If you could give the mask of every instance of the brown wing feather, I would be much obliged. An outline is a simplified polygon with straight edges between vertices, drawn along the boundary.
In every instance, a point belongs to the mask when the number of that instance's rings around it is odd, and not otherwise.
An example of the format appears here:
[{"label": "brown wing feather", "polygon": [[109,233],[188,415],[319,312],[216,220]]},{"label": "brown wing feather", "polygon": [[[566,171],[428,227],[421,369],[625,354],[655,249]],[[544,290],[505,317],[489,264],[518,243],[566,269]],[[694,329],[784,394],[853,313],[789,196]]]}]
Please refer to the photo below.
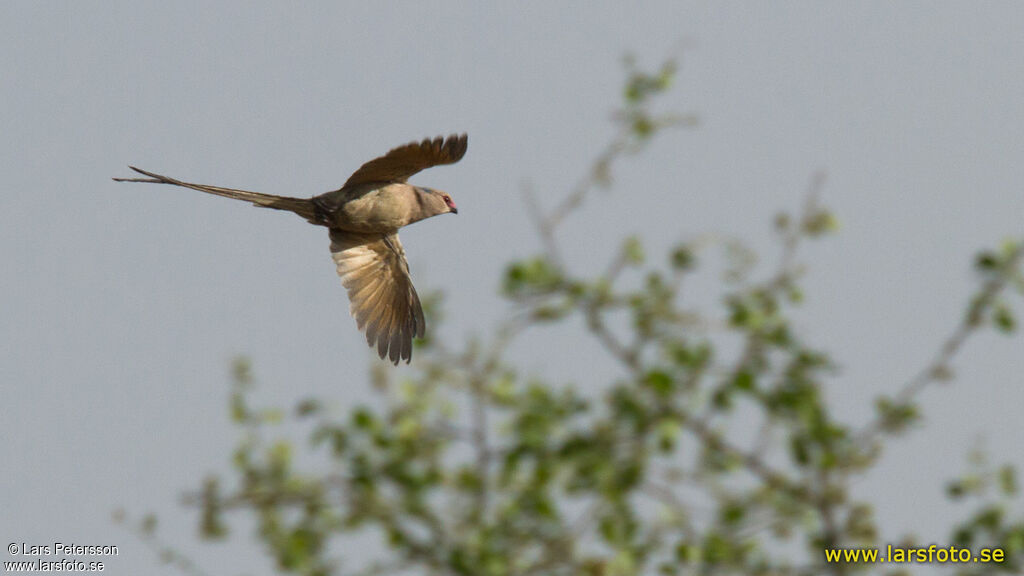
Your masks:
[{"label": "brown wing feather", "polygon": [[452,164],[459,161],[464,155],[468,146],[467,134],[458,135],[452,134],[446,139],[439,137],[411,143],[393,149],[383,156],[367,162],[354,172],[345,183],[343,188],[372,182],[404,182],[413,175],[427,168],[438,165]]},{"label": "brown wing feather", "polygon": [[412,282],[403,248],[397,234],[383,235],[350,233],[337,229],[330,229],[332,259],[336,262],[338,272],[350,298],[350,310],[360,330],[365,332],[369,346],[376,348],[380,357],[396,364],[401,360],[410,361],[412,353],[412,338],[424,336],[425,323],[421,304]]}]

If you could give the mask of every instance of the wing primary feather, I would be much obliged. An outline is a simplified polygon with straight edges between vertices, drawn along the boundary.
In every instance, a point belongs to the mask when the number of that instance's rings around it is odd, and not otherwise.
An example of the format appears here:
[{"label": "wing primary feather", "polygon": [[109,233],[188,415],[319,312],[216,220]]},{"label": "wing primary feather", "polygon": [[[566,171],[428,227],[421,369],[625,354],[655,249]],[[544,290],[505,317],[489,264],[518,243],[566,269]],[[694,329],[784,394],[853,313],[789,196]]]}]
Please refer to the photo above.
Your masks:
[{"label": "wing primary feather", "polygon": [[425,334],[425,323],[421,303],[410,278],[403,248],[397,234],[377,235],[349,233],[336,229],[331,229],[332,257],[351,302],[350,311],[359,329],[364,332],[369,346],[383,359],[396,364],[402,360],[411,361],[413,338]]},{"label": "wing primary feather", "polygon": [[413,302],[414,324],[415,328],[413,333],[414,337],[421,338],[425,335],[425,331],[426,323],[420,300],[414,288],[410,290]]},{"label": "wing primary feather", "polygon": [[461,159],[465,153],[468,141],[466,134],[458,135],[452,134],[446,139],[440,136],[433,139],[428,138],[418,142],[414,142],[392,149],[386,154],[365,163],[351,175],[342,188],[373,182],[405,182],[408,178],[422,170],[439,165],[455,163]]}]

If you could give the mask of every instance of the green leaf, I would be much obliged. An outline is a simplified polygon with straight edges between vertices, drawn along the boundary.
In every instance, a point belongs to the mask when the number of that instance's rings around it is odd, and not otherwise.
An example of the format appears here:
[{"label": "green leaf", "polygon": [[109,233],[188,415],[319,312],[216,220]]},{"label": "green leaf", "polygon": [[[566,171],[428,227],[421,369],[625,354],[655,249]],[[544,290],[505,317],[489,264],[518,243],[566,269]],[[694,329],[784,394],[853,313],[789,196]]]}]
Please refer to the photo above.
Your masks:
[{"label": "green leaf", "polygon": [[367,409],[362,407],[355,410],[353,417],[353,424],[358,429],[366,431],[370,431],[377,428],[377,417]]},{"label": "green leaf", "polygon": [[891,432],[899,432],[904,430],[912,423],[918,419],[918,410],[915,404],[909,403],[895,403],[892,399],[885,397],[881,397],[875,400],[876,411],[880,420],[882,429]]},{"label": "green leaf", "polygon": [[316,414],[321,411],[321,406],[318,400],[310,398],[301,401],[296,407],[296,414],[301,417],[311,416]]},{"label": "green leaf", "polygon": [[746,370],[740,370],[735,375],[733,379],[733,385],[736,389],[749,392],[755,390],[755,380],[753,374]]},{"label": "green leaf", "polygon": [[550,322],[559,320],[572,311],[571,308],[563,306],[542,305],[533,309],[531,313],[531,318],[539,322]]},{"label": "green leaf", "polygon": [[283,440],[279,440],[272,445],[269,451],[268,456],[272,464],[285,468],[289,466],[292,458],[292,451],[291,444],[287,441]]},{"label": "green leaf", "polygon": [[952,481],[947,484],[946,489],[946,493],[949,498],[956,500],[961,499],[966,494],[967,490],[965,484],[961,481]]},{"label": "green leaf", "polygon": [[731,409],[733,405],[733,391],[729,388],[724,386],[717,389],[712,396],[711,402],[713,407],[718,410],[723,410],[723,411]]},{"label": "green leaf", "polygon": [[979,271],[986,272],[996,269],[1000,264],[1000,260],[997,255],[990,251],[985,251],[978,254],[975,259],[975,266]]},{"label": "green leaf", "polygon": [[1009,496],[1015,495],[1018,489],[1015,470],[1011,465],[1003,465],[998,472],[998,478],[1000,489],[1004,495]]},{"label": "green leaf", "polygon": [[806,217],[803,223],[803,231],[810,237],[817,237],[825,234],[834,232],[839,229],[839,222],[832,213],[826,210],[819,210]]},{"label": "green leaf", "polygon": [[731,526],[737,525],[745,518],[747,510],[745,505],[738,502],[727,502],[722,508],[720,512],[721,522],[726,525]]},{"label": "green leaf", "polygon": [[532,259],[513,263],[506,269],[503,287],[505,294],[512,297],[530,294],[550,292],[560,285],[562,278],[560,273],[547,258],[537,257]]},{"label": "green leaf", "polygon": [[251,361],[247,357],[239,356],[233,359],[231,371],[234,384],[240,387],[250,387],[253,381]]},{"label": "green leaf", "polygon": [[998,302],[995,306],[993,317],[994,323],[998,330],[1004,333],[1009,334],[1014,332],[1016,327],[1016,322],[1012,311],[1005,302]]},{"label": "green leaf", "polygon": [[149,535],[154,534],[156,530],[158,522],[157,518],[154,514],[150,513],[145,515],[142,520],[140,525],[140,529],[143,534]]},{"label": "green leaf", "polygon": [[713,350],[711,344],[702,341],[694,345],[689,346],[682,342],[676,342],[671,344],[670,349],[670,356],[672,361],[681,366],[693,371],[700,371],[707,367],[711,361],[713,356]]},{"label": "green leaf", "polygon": [[656,429],[656,433],[658,449],[665,453],[671,452],[675,447],[681,432],[681,426],[675,421],[668,419],[662,419],[659,423]]},{"label": "green leaf", "polygon": [[694,564],[700,560],[701,550],[699,547],[687,542],[680,542],[675,549],[675,556],[678,561],[685,564]]},{"label": "green leaf", "polygon": [[666,397],[672,393],[674,386],[673,380],[666,372],[658,370],[654,370],[647,373],[643,381],[644,385],[652,390],[658,397]]},{"label": "green leaf", "polygon": [[635,236],[627,239],[623,245],[623,255],[627,263],[633,265],[639,265],[643,263],[644,259],[644,252],[643,247],[639,239]]},{"label": "green leaf", "polygon": [[691,270],[696,264],[696,257],[693,251],[688,246],[682,245],[677,247],[671,252],[670,261],[672,268],[679,271]]},{"label": "green leaf", "polygon": [[790,439],[790,452],[792,457],[795,462],[802,466],[805,466],[810,463],[810,454],[809,443],[806,437],[797,434]]},{"label": "green leaf", "polygon": [[791,225],[791,219],[790,215],[784,212],[779,212],[776,216],[774,220],[774,226],[777,232],[783,232],[788,231]]}]

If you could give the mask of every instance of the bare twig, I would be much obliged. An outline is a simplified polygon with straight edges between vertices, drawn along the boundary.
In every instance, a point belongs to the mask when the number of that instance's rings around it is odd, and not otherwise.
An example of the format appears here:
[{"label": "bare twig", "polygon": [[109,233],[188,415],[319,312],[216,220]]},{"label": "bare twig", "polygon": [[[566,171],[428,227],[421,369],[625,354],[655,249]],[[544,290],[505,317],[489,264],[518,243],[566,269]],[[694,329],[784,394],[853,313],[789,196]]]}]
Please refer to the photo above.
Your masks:
[{"label": "bare twig", "polygon": [[702,421],[698,419],[685,419],[682,424],[686,428],[692,432],[707,446],[722,451],[730,457],[737,459],[744,467],[768,486],[799,499],[806,498],[805,493],[783,473],[774,469],[754,453],[746,452],[728,443],[717,433],[712,430]]},{"label": "bare twig", "polygon": [[804,203],[802,207],[799,220],[787,229],[784,237],[782,254],[775,274],[768,285],[775,288],[784,287],[796,272],[794,268],[796,256],[800,243],[810,219],[814,218],[820,213],[818,201],[821,191],[825,184],[826,174],[822,170],[813,174],[808,185]]},{"label": "bare twig", "polygon": [[470,382],[472,413],[472,424],[473,444],[476,455],[476,461],[477,471],[480,481],[476,496],[477,500],[476,506],[481,519],[487,518],[489,482],[489,473],[491,453],[488,437],[488,421],[486,392],[484,378],[478,375],[473,375]]},{"label": "bare twig", "polygon": [[561,270],[565,268],[560,249],[556,240],[554,233],[554,228],[545,217],[541,206],[532,187],[528,185],[524,185],[523,190],[524,201],[531,220],[534,224],[540,237],[546,253],[554,266]]},{"label": "bare twig", "polygon": [[586,310],[586,317],[589,328],[595,335],[607,351],[609,352],[633,372],[638,373],[641,367],[637,353],[619,342],[604,324],[598,309],[594,305],[589,305]]},{"label": "bare twig", "polygon": [[[1018,270],[1024,257],[1024,240],[1016,245],[1008,256],[1005,270],[988,278],[974,299],[968,312],[957,327],[942,343],[931,361],[904,385],[894,397],[893,401],[896,406],[905,406],[930,385],[947,377],[949,373],[949,366],[961,350],[968,339],[983,326],[976,314],[988,310],[1011,281]],[[878,414],[856,437],[861,442],[871,441],[884,431],[884,417]]]},{"label": "bare twig", "polygon": [[626,149],[629,139],[629,129],[623,128],[606,146],[596,159],[590,170],[574,187],[568,196],[548,214],[544,221],[544,225],[551,230],[555,230],[569,214],[581,205],[590,191],[600,183],[608,181],[612,164]]},{"label": "bare twig", "polygon": [[145,520],[137,526],[129,525],[123,511],[117,511],[115,515],[115,521],[124,525],[128,531],[159,557],[162,562],[173,566],[188,576],[210,576],[212,575],[186,554],[177,549],[172,547],[158,537],[155,531],[155,516]]}]

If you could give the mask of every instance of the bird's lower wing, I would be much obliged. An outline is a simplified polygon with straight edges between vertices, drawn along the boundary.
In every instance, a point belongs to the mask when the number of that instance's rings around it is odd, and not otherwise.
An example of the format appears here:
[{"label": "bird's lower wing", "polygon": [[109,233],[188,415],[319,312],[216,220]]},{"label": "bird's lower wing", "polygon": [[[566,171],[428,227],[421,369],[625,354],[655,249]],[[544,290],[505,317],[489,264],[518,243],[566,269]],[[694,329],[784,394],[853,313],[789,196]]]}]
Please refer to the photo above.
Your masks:
[{"label": "bird's lower wing", "polygon": [[332,259],[336,262],[338,273],[350,299],[350,310],[360,330],[364,331],[369,345],[376,348],[379,355],[397,365],[400,360],[410,361],[412,352],[412,339],[424,336],[425,321],[420,300],[412,283],[403,247],[396,233],[387,235],[351,233],[337,229],[330,229]]}]

